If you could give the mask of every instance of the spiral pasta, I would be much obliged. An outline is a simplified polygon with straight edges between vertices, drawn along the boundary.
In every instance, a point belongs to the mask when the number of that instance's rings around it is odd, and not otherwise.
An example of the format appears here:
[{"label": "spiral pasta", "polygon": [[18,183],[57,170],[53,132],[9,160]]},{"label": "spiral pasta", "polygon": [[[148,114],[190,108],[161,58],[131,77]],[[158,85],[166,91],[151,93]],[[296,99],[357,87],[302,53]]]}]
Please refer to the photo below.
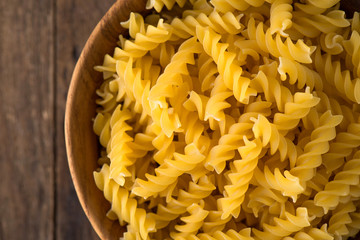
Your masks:
[{"label": "spiral pasta", "polygon": [[211,169],[215,169],[217,173],[221,173],[224,169],[227,161],[232,159],[235,155],[235,150],[239,147],[237,146],[243,145],[244,137],[250,137],[254,134],[251,131],[253,125],[250,121],[251,117],[261,113],[268,115],[269,113],[266,114],[266,108],[270,107],[270,102],[259,102],[261,101],[250,104],[248,109],[242,116],[241,122],[232,125],[230,128],[228,133],[223,135],[219,140],[218,144],[211,149],[205,161],[206,161],[205,165]]},{"label": "spiral pasta", "polygon": [[304,36],[313,38],[318,36],[322,33],[326,33],[335,32],[350,25],[348,21],[345,18],[345,13],[340,10],[334,10],[324,14],[319,14],[308,16],[302,13],[293,13],[293,24],[294,28]]},{"label": "spiral pasta", "polygon": [[194,60],[193,55],[200,52],[201,45],[196,42],[195,38],[191,38],[183,43],[179,48],[178,52],[173,56],[171,62],[167,66],[163,73],[159,77],[156,84],[150,90],[148,98],[150,103],[152,117],[157,124],[162,127],[165,133],[169,137],[174,131],[178,131],[181,126],[177,112],[167,106],[166,98],[170,98],[174,97],[175,93],[173,93],[174,86],[178,86],[183,82],[180,74],[188,74],[186,64],[193,64]]},{"label": "spiral pasta", "polygon": [[325,189],[317,193],[315,197],[315,202],[318,206],[322,206],[326,211],[333,208],[338,205],[340,200],[340,196],[348,196],[350,192],[350,186],[359,184],[359,166],[358,166],[360,159],[359,160],[360,154],[359,150],[354,154],[354,158],[345,163],[344,168],[340,172],[335,175],[334,180],[330,181],[325,185]]},{"label": "spiral pasta", "polygon": [[358,225],[360,220],[360,214],[357,212],[352,212],[354,213],[350,213],[351,221],[352,222],[347,224],[347,228],[349,232],[345,237],[352,237],[356,236],[359,229]]},{"label": "spiral pasta", "polygon": [[352,202],[349,202],[344,204],[340,204],[337,208],[333,210],[333,212],[332,216],[329,221],[329,226],[328,231],[334,235],[337,238],[343,235],[345,235],[349,233],[349,231],[346,226],[346,224],[348,224],[352,222],[352,220],[349,214],[356,211],[356,207],[355,206]]},{"label": "spiral pasta", "polygon": [[360,230],[360,104],[360,16],[358,12],[349,20],[340,8],[339,0],[310,0],[302,1],[280,0],[147,0],[148,16],[132,12],[127,21],[120,24],[127,31],[119,37],[119,42],[112,55],[105,54],[103,64],[94,68],[103,74],[103,80],[96,92],[96,115],[93,120],[93,131],[98,136],[101,149],[98,160],[99,168],[94,173],[95,183],[111,206],[106,216],[120,223],[126,230],[121,239],[130,240],[171,239],[186,240],[229,240],[236,239],[315,240],[346,239],[356,236]]},{"label": "spiral pasta", "polygon": [[128,156],[134,151],[130,147],[128,143],[132,142],[133,138],[129,136],[127,132],[133,130],[131,126],[126,123],[127,120],[131,119],[131,113],[125,110],[123,111],[120,110],[121,106],[119,105],[115,110],[110,120],[111,132],[112,137],[110,144],[108,147],[109,157],[111,162],[110,169],[110,177],[115,181],[121,186],[123,186],[125,182],[124,177],[128,177],[132,175],[126,168],[134,164],[135,161],[136,160]]},{"label": "spiral pasta", "polygon": [[219,198],[219,207],[223,212],[221,219],[227,218],[231,214],[236,218],[240,212],[240,207],[245,197],[245,193],[248,189],[248,185],[251,179],[259,157],[262,149],[262,143],[258,140],[250,141],[244,137],[244,145],[238,149],[242,159],[233,161],[234,170],[230,170],[228,174],[231,184],[224,187],[227,195],[223,198]]},{"label": "spiral pasta", "polygon": [[291,166],[294,167],[297,160],[297,153],[296,146],[289,139],[285,137],[280,133],[275,125],[270,123],[264,116],[259,114],[257,118],[250,119],[254,122],[253,128],[252,128],[255,138],[262,138],[263,147],[269,145],[270,149],[270,154],[273,155],[278,151],[280,155],[280,161],[284,161],[287,158],[289,161]]},{"label": "spiral pasta", "polygon": [[317,62],[316,67],[318,71],[323,75],[328,82],[336,88],[343,98],[350,100],[359,104],[360,102],[360,98],[359,94],[360,90],[360,78],[352,79],[351,75],[349,70],[342,71],[342,69],[340,61],[331,61],[332,56],[328,54],[322,55],[318,50],[316,53]]},{"label": "spiral pasta", "polygon": [[203,231],[209,233],[213,233],[217,231],[221,231],[225,228],[226,224],[230,221],[231,217],[231,216],[222,219],[222,211],[215,210],[211,210],[208,215],[204,221],[202,228]]},{"label": "spiral pasta", "polygon": [[230,52],[226,51],[227,45],[219,43],[221,36],[210,29],[198,26],[196,31],[196,35],[201,43],[207,45],[204,45],[204,51],[213,58],[218,67],[219,73],[223,76],[226,87],[233,91],[233,93],[236,99],[241,102],[247,103],[250,96],[255,95],[255,90],[248,87],[250,83],[250,79],[241,76],[242,72],[242,68],[237,65],[233,62],[235,55]]},{"label": "spiral pasta", "polygon": [[336,136],[336,132],[335,128],[342,120],[342,116],[332,116],[329,110],[321,115],[319,121],[319,125],[313,130],[311,134],[310,141],[304,146],[304,150],[302,154],[298,156],[296,162],[296,166],[291,169],[290,173],[299,178],[303,184],[307,181],[313,178],[315,174],[313,169],[315,169],[321,165],[322,161],[321,155],[329,151],[329,141],[333,140]]},{"label": "spiral pasta", "polygon": [[132,228],[131,232],[139,232],[142,238],[146,239],[149,231],[154,231],[155,224],[154,220],[146,217],[147,214],[145,210],[137,207],[137,202],[135,199],[129,198],[129,192],[118,185],[112,180],[109,178],[110,170],[108,165],[104,164],[99,173],[97,172],[94,173],[94,178],[96,179],[97,187],[104,191],[105,198],[112,203],[112,209],[108,212],[108,216],[113,219],[119,218],[121,222],[122,221],[132,222],[131,223]]},{"label": "spiral pasta", "polygon": [[330,148],[328,152],[323,155],[323,165],[327,168],[328,172],[332,172],[340,167],[344,164],[344,159],[350,156],[354,148],[358,148],[360,145],[360,139],[359,135],[360,129],[360,123],[349,123],[347,130],[343,132],[339,132],[332,143],[330,143]]},{"label": "spiral pasta", "polygon": [[[123,49],[119,48],[115,48],[114,55],[114,59],[119,59],[129,57],[139,58],[145,55],[149,51],[154,49],[160,44],[166,41],[170,38],[171,34],[165,27],[163,21],[159,21],[157,26],[148,25],[144,33],[139,32],[135,35],[135,39],[133,41],[129,40],[125,40],[124,43]],[[132,27],[132,24],[128,25]]]},{"label": "spiral pasta", "polygon": [[198,183],[191,182],[189,183],[187,191],[183,190],[180,190],[176,199],[172,198],[165,204],[159,204],[157,210],[155,214],[149,213],[156,221],[156,228],[161,229],[167,226],[170,222],[186,212],[187,208],[193,204],[198,203],[204,198],[208,197],[215,188],[213,184],[209,178],[205,176],[200,178]]},{"label": "spiral pasta", "polygon": [[315,51],[315,47],[306,45],[300,38],[295,44],[289,39],[291,38],[286,38],[285,42],[282,42],[281,35],[277,34],[274,39],[271,33],[270,29],[264,31],[264,25],[261,21],[256,27],[255,19],[251,18],[248,23],[247,33],[250,40],[256,40],[257,44],[258,44],[262,51],[269,53],[273,56],[278,58],[279,57],[286,57],[292,60],[295,60],[301,63],[311,63],[312,61],[310,55]]},{"label": "spiral pasta", "polygon": [[132,193],[145,198],[165,190],[168,186],[176,181],[178,176],[179,176],[185,172],[193,169],[206,158],[205,157],[194,144],[188,144],[184,150],[186,154],[174,153],[174,159],[166,159],[163,164],[159,167],[155,169],[156,176],[148,174],[146,175],[147,181],[142,180],[140,179],[136,182],[137,186],[133,188]]},{"label": "spiral pasta", "polygon": [[278,33],[286,38],[289,35],[284,31],[287,29],[291,27],[292,23],[291,19],[292,17],[292,7],[291,5],[292,1],[290,0],[276,0],[272,3],[270,11],[270,30],[271,34]]},{"label": "spiral pasta", "polygon": [[99,141],[102,146],[106,148],[107,147],[111,137],[111,135],[110,130],[111,132],[110,125],[111,114],[106,114],[98,113],[94,121],[93,129],[95,133],[99,136]]},{"label": "spiral pasta", "polygon": [[187,15],[184,19],[174,18],[171,23],[172,30],[172,34],[180,38],[187,38],[190,36],[194,36],[196,32],[196,26],[201,25],[199,26],[207,27],[221,34],[237,34],[241,31],[241,27],[240,20],[243,15],[234,15],[231,11],[224,14],[221,14],[216,11],[212,11],[208,16],[203,13],[198,14],[197,16]]},{"label": "spiral pasta", "polygon": [[321,78],[321,76],[316,72],[304,65],[298,63],[298,62],[282,57],[280,57],[279,60],[278,72],[279,72],[282,81],[288,80],[288,82],[292,85],[296,83],[298,88],[301,89],[307,86],[312,90],[314,89],[319,90],[321,91],[323,88],[323,84]]},{"label": "spiral pasta", "polygon": [[307,210],[304,208],[298,208],[296,211],[296,215],[291,214],[287,212],[285,214],[286,218],[284,219],[276,218],[274,219],[275,225],[272,225],[264,224],[264,229],[265,230],[261,231],[254,229],[254,233],[257,238],[262,239],[268,238],[275,239],[279,239],[292,233],[297,232],[310,225],[310,223],[307,214]]},{"label": "spiral pasta", "polygon": [[189,216],[186,216],[179,219],[185,223],[185,224],[180,225],[180,224],[175,226],[175,229],[180,233],[175,233],[171,235],[171,237],[176,238],[179,236],[188,236],[192,234],[197,232],[201,227],[203,224],[204,220],[207,216],[209,212],[206,210],[204,210],[202,205],[204,205],[203,200],[201,205],[197,204],[194,204],[190,205],[187,209],[188,214],[189,212]]},{"label": "spiral pasta", "polygon": [[239,1],[229,0],[212,0],[211,2],[215,7],[218,11],[223,12],[231,12],[235,10],[236,9],[237,10],[244,11],[251,6],[258,7],[259,7],[264,4],[265,1],[263,0],[243,0]]},{"label": "spiral pasta", "polygon": [[359,58],[360,52],[360,45],[359,40],[360,42],[360,37],[359,32],[355,31],[353,31],[349,40],[344,41],[343,43],[345,51],[348,53],[348,58],[350,58],[353,66],[353,72],[356,77],[360,77],[360,56]]},{"label": "spiral pasta", "polygon": [[326,223],[320,229],[316,228],[311,228],[310,230],[306,231],[300,231],[295,234],[294,237],[286,237],[282,239],[284,240],[304,240],[302,239],[311,240],[318,240],[316,239],[330,240],[334,239],[332,235],[328,232]]},{"label": "spiral pasta", "polygon": [[146,7],[146,8],[150,9],[153,8],[157,11],[159,12],[162,10],[163,6],[166,6],[167,9],[171,10],[175,4],[175,3],[179,5],[181,7],[183,7],[186,2],[186,0],[148,0]]},{"label": "spiral pasta", "polygon": [[110,113],[113,111],[117,104],[116,101],[116,96],[111,90],[109,86],[110,82],[114,80],[109,80],[109,83],[103,84],[100,89],[97,90],[97,94],[100,98],[95,102],[102,108],[101,112],[104,113]]},{"label": "spiral pasta", "polygon": [[278,193],[278,192],[262,186],[258,186],[253,190],[249,193],[249,200],[246,207],[248,207],[254,215],[255,217],[259,217],[259,212],[261,212],[261,208],[274,206],[274,204],[279,204],[284,205],[287,200],[288,199],[281,194]]}]

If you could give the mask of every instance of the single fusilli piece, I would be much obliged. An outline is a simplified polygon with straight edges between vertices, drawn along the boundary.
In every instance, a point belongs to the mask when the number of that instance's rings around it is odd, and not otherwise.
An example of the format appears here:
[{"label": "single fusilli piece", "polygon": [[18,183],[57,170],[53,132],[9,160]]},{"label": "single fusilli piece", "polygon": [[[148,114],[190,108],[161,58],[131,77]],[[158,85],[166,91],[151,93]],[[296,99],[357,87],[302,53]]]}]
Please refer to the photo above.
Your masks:
[{"label": "single fusilli piece", "polygon": [[96,101],[96,102],[100,107],[97,111],[103,114],[106,113],[112,113],[114,110],[117,104],[116,97],[116,93],[112,92],[109,86],[109,82],[113,81],[111,80],[107,80],[109,81],[104,82],[101,86],[96,92],[96,93],[99,97]]},{"label": "single fusilli piece", "polygon": [[300,179],[294,176],[287,170],[282,172],[279,168],[275,168],[273,172],[270,169],[266,164],[263,171],[258,168],[255,169],[254,175],[258,184],[266,188],[274,189],[279,191],[285,196],[291,197],[295,203],[296,202],[298,194],[303,192],[305,189],[301,186]]},{"label": "single fusilli piece", "polygon": [[130,37],[134,39],[136,38],[136,34],[140,33],[141,34],[146,34],[146,28],[144,20],[142,15],[138,13],[131,12],[128,20],[124,22],[121,22],[121,26],[127,29],[128,29]]},{"label": "single fusilli piece", "polygon": [[280,239],[291,234],[299,231],[306,227],[310,226],[310,224],[306,208],[296,208],[296,216],[288,212],[285,213],[285,219],[277,218],[274,219],[275,225],[264,224],[263,231],[256,229],[252,229],[254,236],[255,234],[255,239]]},{"label": "single fusilli piece", "polygon": [[284,57],[280,57],[279,60],[278,72],[282,81],[288,81],[292,85],[297,84],[297,89],[301,89],[305,87],[309,87],[311,91],[314,89],[318,91],[323,89],[323,85],[321,77],[317,72],[313,70],[308,67],[297,62]]},{"label": "single fusilli piece", "polygon": [[332,172],[337,169],[341,167],[344,163],[344,159],[350,156],[353,150],[360,146],[360,123],[352,123],[348,125],[348,126],[346,131],[337,133],[337,134],[333,142],[330,143],[330,147],[329,152],[323,155],[323,164],[326,168],[328,172]]},{"label": "single fusilli piece", "polygon": [[244,103],[248,103],[249,97],[255,95],[256,91],[250,88],[249,89],[250,79],[241,76],[242,72],[242,68],[237,65],[234,61],[235,57],[235,54],[227,51],[227,44],[220,43],[221,36],[210,29],[199,26],[197,26],[196,31],[196,35],[199,40],[203,46],[206,53],[212,57],[217,65],[219,73],[223,76],[224,83],[228,89],[232,90],[234,95],[237,100]]},{"label": "single fusilli piece", "polygon": [[[283,86],[279,80],[272,74],[268,72],[264,73],[263,70],[259,70],[256,76],[251,80],[251,86],[259,93],[264,93],[265,99],[269,102],[276,103],[276,106],[280,112],[284,112],[285,105],[289,102],[293,102],[293,98],[294,98],[292,94],[287,87]],[[276,69],[276,63],[271,64],[273,69]]]},{"label": "single fusilli piece", "polygon": [[224,198],[220,198],[218,201],[219,209],[224,212],[221,217],[222,219],[226,218],[231,215],[236,218],[240,212],[240,207],[244,199],[250,181],[253,176],[254,170],[256,168],[259,157],[262,150],[262,145],[261,140],[257,139],[250,141],[244,136],[244,146],[238,148],[241,158],[241,159],[233,161],[234,169],[230,171],[227,175],[230,180],[231,184],[224,187],[226,194]]},{"label": "single fusilli piece", "polygon": [[186,224],[181,224],[175,225],[175,229],[179,232],[173,232],[171,235],[172,238],[176,239],[181,236],[182,237],[186,237],[193,234],[196,234],[203,224],[204,220],[207,216],[209,213],[209,211],[203,209],[204,202],[203,200],[198,204],[193,204],[186,208],[189,215],[181,217],[180,220]]},{"label": "single fusilli piece", "polygon": [[146,174],[147,181],[138,178],[134,185],[137,185],[133,188],[132,193],[145,198],[156,195],[167,188],[170,185],[176,181],[178,176],[195,168],[197,164],[203,161],[205,157],[194,144],[191,144],[186,146],[184,150],[185,154],[174,153],[174,159],[165,159],[164,164],[155,169],[156,176]]},{"label": "single fusilli piece", "polygon": [[272,34],[277,33],[284,37],[288,37],[288,34],[284,32],[289,28],[291,27],[292,23],[291,19],[292,17],[292,0],[276,0],[271,4],[270,15],[270,33]]},{"label": "single fusilli piece", "polygon": [[332,240],[334,239],[332,235],[328,232],[326,223],[320,227],[322,228],[311,228],[308,230],[304,231],[300,231],[296,233],[293,237],[286,237],[282,239],[285,240]]},{"label": "single fusilli piece", "polygon": [[337,208],[332,211],[332,213],[331,217],[329,221],[329,226],[328,230],[335,238],[336,239],[341,239],[341,236],[349,234],[349,230],[348,230],[346,225],[352,222],[352,220],[350,214],[356,211],[356,208],[352,201],[344,204],[340,204]]},{"label": "single fusilli piece", "polygon": [[349,21],[345,17],[345,13],[340,10],[334,10],[325,14],[307,15],[300,12],[293,12],[293,28],[304,36],[312,38],[318,37],[322,33],[327,33],[336,32],[350,25]]},{"label": "single fusilli piece", "polygon": [[285,197],[280,193],[271,189],[263,187],[264,186],[259,186],[252,190],[249,194],[249,200],[246,207],[248,207],[254,215],[255,217],[259,217],[259,212],[265,207],[271,207],[275,205],[275,204],[279,204],[283,205],[288,200],[287,197]]},{"label": "single fusilli piece", "polygon": [[323,207],[326,212],[334,208],[338,205],[341,196],[348,196],[350,192],[350,186],[359,184],[360,170],[360,151],[357,151],[354,155],[352,159],[346,162],[342,170],[336,174],[333,180],[328,182],[325,186],[324,190],[317,193],[314,199],[316,205]]},{"label": "single fusilli piece", "polygon": [[119,60],[124,58],[133,57],[134,59],[142,57],[149,51],[155,49],[158,45],[167,41],[171,36],[171,32],[167,29],[165,27],[163,20],[159,20],[157,26],[148,25],[144,33],[138,32],[135,36],[134,40],[125,40],[123,48],[116,47],[114,53],[114,58]]},{"label": "single fusilli piece", "polygon": [[175,219],[180,215],[185,213],[187,208],[192,204],[197,203],[201,200],[209,196],[215,188],[215,187],[210,178],[206,176],[199,179],[198,183],[191,181],[188,186],[187,190],[183,189],[179,190],[178,197],[170,199],[165,205],[159,203],[156,214],[153,214],[153,217],[156,221],[156,228],[159,229],[166,227],[169,223],[171,221]]},{"label": "single fusilli piece", "polygon": [[360,37],[359,32],[355,31],[353,31],[351,35],[350,39],[343,42],[344,48],[348,55],[347,54],[348,61],[352,63],[353,73],[354,76],[358,78],[360,77]]},{"label": "single fusilli piece", "polygon": [[197,235],[191,235],[187,237],[181,237],[176,239],[181,240],[253,240],[255,239],[251,237],[251,229],[249,228],[245,228],[238,232],[234,230],[228,230],[227,232],[217,231],[211,234],[203,233],[201,233]]},{"label": "single fusilli piece", "polygon": [[192,36],[196,35],[196,28],[199,24],[199,26],[208,27],[219,34],[237,34],[241,31],[242,25],[240,24],[240,20],[243,14],[235,15],[230,12],[224,13],[226,14],[221,14],[213,10],[209,15],[202,13],[196,16],[189,15],[182,19],[178,18],[173,19],[170,25],[172,30],[172,34],[180,38],[188,38]]},{"label": "single fusilli piece", "polygon": [[270,148],[270,154],[273,155],[278,151],[280,154],[280,161],[283,161],[287,158],[289,161],[291,167],[294,167],[297,157],[297,152],[296,147],[292,141],[281,133],[280,133],[275,125],[269,122],[269,120],[263,115],[259,114],[257,118],[250,119],[255,123],[252,128],[255,138],[261,139],[263,145],[265,148],[268,144]]},{"label": "single fusilli piece", "polygon": [[230,128],[228,133],[223,135],[219,140],[217,145],[212,148],[206,158],[205,162],[205,166],[210,169],[215,169],[217,173],[221,173],[224,169],[227,161],[233,159],[235,155],[235,151],[239,146],[243,146],[244,142],[244,136],[250,139],[253,134],[251,130],[253,126],[253,122],[251,122],[251,117],[256,117],[259,113],[269,117],[270,113],[269,108],[271,104],[270,102],[262,101],[256,101],[256,102],[249,104],[238,123],[233,124]]},{"label": "single fusilli piece", "polygon": [[149,232],[155,231],[155,221],[152,219],[147,217],[147,214],[145,210],[137,207],[137,202],[134,198],[129,198],[129,193],[126,189],[122,188],[114,181],[110,177],[110,169],[108,165],[104,164],[99,172],[94,172],[94,176],[97,187],[104,192],[104,195],[107,200],[112,203],[111,209],[109,211],[108,216],[114,219],[118,218],[121,223],[125,222],[129,223],[129,226],[132,232],[138,232],[143,239],[147,239]]},{"label": "single fusilli piece", "polygon": [[207,217],[206,217],[202,226],[202,230],[207,233],[213,233],[217,231],[222,231],[225,227],[226,224],[231,220],[231,216],[227,216],[229,217],[223,219],[221,218],[222,214],[222,211],[212,210],[213,211],[209,211],[209,213]]},{"label": "single fusilli piece", "polygon": [[273,122],[279,130],[291,130],[297,126],[301,118],[303,118],[309,113],[310,109],[318,104],[320,99],[314,96],[310,93],[310,89],[307,87],[305,92],[298,92],[294,94],[294,101],[285,103],[284,113],[275,113]]},{"label": "single fusilli piece", "polygon": [[338,55],[342,53],[344,49],[342,42],[344,41],[344,37],[341,35],[334,32],[330,32],[328,33],[322,33],[320,36],[320,45],[322,50],[327,53],[333,55]]},{"label": "single fusilli piece", "polygon": [[263,52],[269,53],[276,58],[281,57],[285,57],[289,59],[297,61],[301,63],[312,63],[311,55],[315,50],[316,47],[306,45],[303,40],[299,39],[295,44],[292,41],[288,36],[284,43],[280,34],[276,34],[275,39],[273,37],[270,29],[264,31],[264,25],[262,21],[256,26],[255,19],[251,18],[248,23],[247,30],[247,34],[250,40],[255,40]]},{"label": "single fusilli piece", "polygon": [[123,110],[121,109],[122,105],[118,105],[113,114],[110,120],[111,134],[111,141],[107,149],[110,160],[110,177],[117,183],[122,187],[125,183],[125,177],[131,176],[131,174],[127,168],[135,163],[135,159],[127,156],[133,151],[128,144],[133,141],[133,138],[126,132],[134,130],[126,121],[131,119],[132,117],[131,113],[127,109]]},{"label": "single fusilli piece", "polygon": [[194,54],[200,53],[202,48],[195,38],[192,38],[182,43],[177,52],[172,58],[170,63],[167,66],[164,71],[159,77],[155,85],[150,89],[148,100],[150,103],[152,119],[160,126],[168,137],[175,131],[179,131],[181,124],[179,120],[178,113],[170,106],[166,100],[175,96],[174,90],[175,92],[174,86],[178,86],[183,83],[182,74],[189,75],[187,64],[195,64]]},{"label": "single fusilli piece", "polygon": [[318,72],[321,73],[328,83],[335,87],[336,89],[344,99],[352,101],[359,104],[360,102],[360,78],[352,79],[351,72],[348,70],[342,70],[341,63],[340,61],[333,61],[330,54],[321,55],[320,51],[317,51],[315,55],[315,66]]},{"label": "single fusilli piece", "polygon": [[165,5],[168,10],[171,10],[175,4],[175,3],[182,7],[185,5],[186,1],[187,0],[148,0],[146,6],[147,9],[151,9],[154,8],[157,12],[161,12],[161,11]]},{"label": "single fusilli piece", "polygon": [[349,214],[351,218],[351,222],[347,224],[346,225],[347,228],[349,232],[348,234],[343,237],[355,237],[359,231],[360,227],[360,214],[357,210],[357,212],[353,212]]},{"label": "single fusilli piece", "polygon": [[99,141],[101,145],[105,148],[108,146],[111,136],[110,122],[111,116],[109,113],[101,114],[103,113],[98,113],[95,118],[94,120],[93,129],[96,135],[99,136]]},{"label": "single fusilli piece", "polygon": [[343,104],[336,99],[332,96],[328,96],[327,94],[322,91],[315,91],[314,94],[316,97],[320,98],[320,101],[316,108],[319,113],[328,111],[326,110],[331,110],[332,115],[342,115],[343,119],[341,123],[340,123],[338,127],[341,133],[346,131],[350,123],[357,123],[360,112],[358,113],[353,111],[353,109],[349,106]]},{"label": "single fusilli piece", "polygon": [[305,145],[303,153],[298,156],[296,161],[296,165],[289,172],[300,179],[303,186],[306,186],[306,182],[314,177],[315,173],[317,173],[313,170],[320,166],[322,162],[322,155],[329,151],[329,142],[336,137],[336,131],[335,127],[341,123],[343,117],[339,115],[332,116],[329,110],[321,115],[319,121],[319,125],[312,131],[311,136],[308,143]]},{"label": "single fusilli piece", "polygon": [[238,1],[234,0],[211,0],[211,4],[214,6],[217,11],[224,12],[232,12],[235,10],[245,11],[247,9],[251,6],[258,7],[262,6],[264,4],[265,0],[242,0]]}]

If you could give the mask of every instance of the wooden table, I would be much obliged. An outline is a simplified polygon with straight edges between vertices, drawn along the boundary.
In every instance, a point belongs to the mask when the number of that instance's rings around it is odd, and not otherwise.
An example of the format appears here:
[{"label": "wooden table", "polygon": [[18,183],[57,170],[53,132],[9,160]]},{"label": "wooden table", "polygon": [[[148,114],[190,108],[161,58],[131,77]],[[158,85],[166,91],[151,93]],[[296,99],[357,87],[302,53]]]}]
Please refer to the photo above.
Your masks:
[{"label": "wooden table", "polygon": [[0,143],[0,240],[35,239],[41,240],[62,239],[98,239],[80,206],[69,174],[64,141],[64,114],[67,91],[74,66],[88,37],[96,24],[115,0],[0,0]]},{"label": "wooden table", "polygon": [[0,148],[0,240],[21,240],[99,239],[91,227],[79,204],[69,173],[64,142],[64,114],[67,91],[73,69],[86,40],[97,23],[115,0],[0,0]]}]

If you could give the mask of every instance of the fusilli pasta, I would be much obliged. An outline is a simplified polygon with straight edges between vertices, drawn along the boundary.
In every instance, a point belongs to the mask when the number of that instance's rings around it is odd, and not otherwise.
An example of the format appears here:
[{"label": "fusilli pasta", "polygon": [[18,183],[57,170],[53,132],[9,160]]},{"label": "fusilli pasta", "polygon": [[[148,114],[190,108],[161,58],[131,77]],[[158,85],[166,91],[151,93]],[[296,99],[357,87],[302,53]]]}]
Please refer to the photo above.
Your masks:
[{"label": "fusilli pasta", "polygon": [[103,73],[104,80],[97,90],[97,114],[93,121],[93,129],[100,142],[99,167],[94,173],[95,183],[112,206],[106,215],[127,228],[121,239],[136,240],[164,239],[215,240],[250,239],[317,240],[344,239],[355,236],[360,230],[360,56],[360,16],[357,12],[350,20],[340,8],[339,0],[188,0],[147,0],[148,16],[132,12],[127,20],[120,25],[128,31],[119,37],[119,42],[112,55],[105,55],[103,64],[94,68]]}]

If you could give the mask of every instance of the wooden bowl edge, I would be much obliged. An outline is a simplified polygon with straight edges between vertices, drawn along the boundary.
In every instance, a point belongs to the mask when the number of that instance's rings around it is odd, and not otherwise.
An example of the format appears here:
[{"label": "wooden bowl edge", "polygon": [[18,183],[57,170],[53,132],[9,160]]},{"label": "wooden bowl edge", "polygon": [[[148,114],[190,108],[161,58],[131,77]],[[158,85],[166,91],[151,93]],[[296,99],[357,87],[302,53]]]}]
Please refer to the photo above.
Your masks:
[{"label": "wooden bowl edge", "polygon": [[[72,109],[74,109],[76,92],[82,83],[80,81],[82,72],[86,67],[87,62],[91,59],[95,59],[90,50],[99,42],[107,42],[108,46],[106,52],[105,51],[101,57],[102,62],[105,53],[111,53],[116,45],[118,35],[125,30],[120,27],[120,22],[127,19],[131,11],[144,12],[146,1],[142,0],[135,4],[128,2],[136,2],[131,0],[127,1],[117,0],[112,6],[95,27],[86,43],[74,69],[71,80],[68,92],[66,104],[64,128],[65,136],[65,143],[70,173],[79,201],[86,215],[95,231],[101,239],[118,239],[118,235],[122,234],[124,227],[121,227],[117,221],[111,221],[106,218],[106,226],[100,221],[95,213],[88,205],[86,199],[86,187],[78,181],[79,172],[83,170],[77,167],[75,163],[76,159],[73,146],[73,142],[74,136],[71,130],[75,117],[72,113]],[[128,13],[127,14],[126,18],[122,17],[126,14],[120,15],[124,12]],[[116,229],[115,234],[112,230]],[[103,194],[99,189],[98,192]]]}]

